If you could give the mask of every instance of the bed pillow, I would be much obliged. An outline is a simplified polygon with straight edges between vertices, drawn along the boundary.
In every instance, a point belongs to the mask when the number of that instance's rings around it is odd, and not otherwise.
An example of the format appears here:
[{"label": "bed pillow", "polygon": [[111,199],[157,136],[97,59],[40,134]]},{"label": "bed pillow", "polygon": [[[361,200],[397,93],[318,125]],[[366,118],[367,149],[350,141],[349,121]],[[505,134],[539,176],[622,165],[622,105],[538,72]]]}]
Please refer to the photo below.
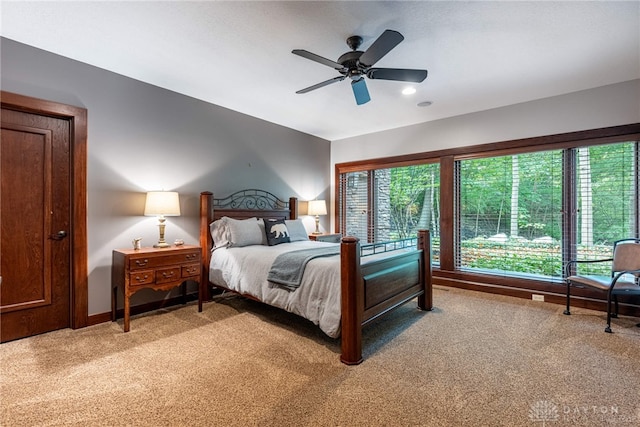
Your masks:
[{"label": "bed pillow", "polygon": [[286,225],[289,233],[290,241],[293,242],[298,241],[309,240],[307,231],[301,219],[294,220],[285,220]]},{"label": "bed pillow", "polygon": [[229,247],[241,247],[253,245],[262,245],[262,231],[258,225],[258,221],[256,217],[240,220],[227,217],[226,220],[227,231],[229,238]]},{"label": "bed pillow", "polygon": [[290,242],[289,232],[285,223],[285,219],[268,219],[263,219],[265,228],[265,232],[267,240],[269,246],[273,246],[278,244]]},{"label": "bed pillow", "polygon": [[257,221],[259,228],[260,226],[262,240],[261,245],[268,245],[267,237],[266,236],[265,225],[263,221],[259,219]]},{"label": "bed pillow", "polygon": [[229,240],[228,231],[226,223],[227,217],[223,217],[215,221],[210,224],[210,231],[213,241],[213,245],[214,249],[220,248],[229,246]]}]

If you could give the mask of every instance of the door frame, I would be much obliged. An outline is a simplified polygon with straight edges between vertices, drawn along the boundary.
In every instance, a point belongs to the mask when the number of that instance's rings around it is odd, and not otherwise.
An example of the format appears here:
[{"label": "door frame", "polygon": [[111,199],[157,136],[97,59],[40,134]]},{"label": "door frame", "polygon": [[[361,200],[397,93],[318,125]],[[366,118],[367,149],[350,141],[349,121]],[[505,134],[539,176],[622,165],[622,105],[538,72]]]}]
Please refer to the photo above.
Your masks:
[{"label": "door frame", "polygon": [[0,91],[1,108],[50,116],[70,121],[71,191],[71,225],[70,236],[71,240],[70,251],[70,327],[75,329],[84,327],[88,325],[88,257],[87,234],[87,110],[83,108],[21,95],[9,92]]}]

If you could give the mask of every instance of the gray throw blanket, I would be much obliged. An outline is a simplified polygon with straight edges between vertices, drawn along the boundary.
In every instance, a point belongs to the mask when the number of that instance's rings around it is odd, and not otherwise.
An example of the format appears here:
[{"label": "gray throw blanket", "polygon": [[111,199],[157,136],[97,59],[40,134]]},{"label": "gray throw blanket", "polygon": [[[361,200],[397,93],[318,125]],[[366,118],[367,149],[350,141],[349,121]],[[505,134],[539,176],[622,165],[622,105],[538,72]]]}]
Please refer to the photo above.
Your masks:
[{"label": "gray throw blanket", "polygon": [[315,258],[336,255],[340,253],[340,245],[327,247],[304,249],[285,253],[278,255],[274,261],[268,274],[267,280],[282,287],[291,291],[295,290],[300,286],[305,267],[308,262]]}]

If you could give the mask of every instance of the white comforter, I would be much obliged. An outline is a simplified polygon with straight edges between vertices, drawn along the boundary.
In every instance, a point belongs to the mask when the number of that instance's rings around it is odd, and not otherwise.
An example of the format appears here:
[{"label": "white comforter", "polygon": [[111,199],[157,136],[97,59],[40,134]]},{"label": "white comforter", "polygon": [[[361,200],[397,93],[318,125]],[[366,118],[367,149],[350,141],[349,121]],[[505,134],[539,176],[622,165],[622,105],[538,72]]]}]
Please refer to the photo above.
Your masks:
[{"label": "white comforter", "polygon": [[333,243],[310,241],[298,241],[274,246],[257,245],[237,248],[221,248],[213,251],[210,267],[209,278],[211,282],[241,293],[250,295],[268,304],[299,315],[311,321],[330,337],[335,338],[340,335],[341,307],[340,268],[340,255],[312,259],[307,265],[302,280],[301,286],[295,291],[290,291],[270,283],[266,280],[270,267],[277,256],[284,252],[315,247],[337,245]]}]

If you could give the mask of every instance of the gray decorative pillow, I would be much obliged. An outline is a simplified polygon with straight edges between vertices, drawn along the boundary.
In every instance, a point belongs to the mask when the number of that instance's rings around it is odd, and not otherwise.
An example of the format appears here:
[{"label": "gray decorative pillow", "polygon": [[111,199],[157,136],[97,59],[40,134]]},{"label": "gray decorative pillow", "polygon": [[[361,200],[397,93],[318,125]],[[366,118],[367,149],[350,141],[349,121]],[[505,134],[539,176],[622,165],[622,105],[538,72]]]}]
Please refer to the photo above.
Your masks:
[{"label": "gray decorative pillow", "polygon": [[285,219],[267,219],[263,219],[265,227],[265,232],[269,247],[270,246],[290,242],[289,232],[285,223]]},{"label": "gray decorative pillow", "polygon": [[294,220],[285,220],[285,223],[289,232],[290,242],[299,241],[309,240],[307,231],[301,219],[296,219]]},{"label": "gray decorative pillow", "polygon": [[229,239],[229,247],[240,247],[254,245],[262,245],[262,232],[260,228],[256,217],[240,220],[226,217],[226,222]]}]

